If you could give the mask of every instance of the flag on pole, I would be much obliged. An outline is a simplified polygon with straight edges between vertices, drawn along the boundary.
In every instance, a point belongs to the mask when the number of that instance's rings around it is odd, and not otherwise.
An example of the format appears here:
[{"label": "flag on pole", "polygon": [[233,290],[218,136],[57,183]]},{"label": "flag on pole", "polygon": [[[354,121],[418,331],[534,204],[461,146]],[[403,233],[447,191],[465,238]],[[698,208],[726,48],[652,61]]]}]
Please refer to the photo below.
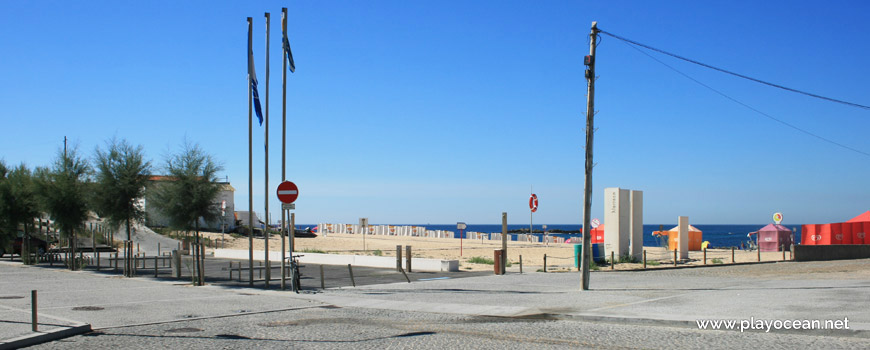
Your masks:
[{"label": "flag on pole", "polygon": [[282,44],[287,56],[287,60],[289,61],[288,67],[291,72],[295,73],[295,63],[293,59],[291,50],[287,34],[286,25],[286,17],[282,16],[282,27],[283,37]]},{"label": "flag on pole", "polygon": [[250,41],[250,35],[249,40],[248,46],[249,50],[248,59],[248,74],[250,79],[251,89],[253,97],[255,110],[260,124],[262,127],[263,121],[263,117],[259,95],[257,86],[258,84],[255,71],[252,44]]}]

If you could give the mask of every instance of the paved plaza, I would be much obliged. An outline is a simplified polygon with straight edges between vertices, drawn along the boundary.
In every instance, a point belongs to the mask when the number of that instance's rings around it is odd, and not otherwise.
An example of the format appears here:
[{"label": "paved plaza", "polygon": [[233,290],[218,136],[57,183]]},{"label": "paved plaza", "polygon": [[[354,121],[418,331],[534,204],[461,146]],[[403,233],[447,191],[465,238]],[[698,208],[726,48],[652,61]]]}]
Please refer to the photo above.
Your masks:
[{"label": "paved plaza", "polygon": [[[0,342],[26,338],[35,339],[80,325],[90,325],[91,332],[39,344],[33,348],[58,349],[104,348],[318,348],[534,348],[697,348],[785,348],[870,349],[870,260],[795,262],[633,272],[593,272],[590,291],[579,291],[579,273],[510,273],[504,276],[476,273],[413,274],[409,284],[401,274],[389,269],[366,273],[368,282],[352,287],[340,282],[321,290],[314,275],[301,294],[216,280],[203,287],[193,287],[186,281],[149,277],[123,278],[114,274],[92,271],[72,272],[57,268],[23,266],[17,262],[0,261]],[[848,322],[848,329],[703,330],[698,328],[698,320],[735,320],[739,323],[808,320]],[[30,290],[38,290],[40,333],[30,331]],[[228,262],[210,261],[216,267]],[[333,275],[342,270],[332,267]]]}]

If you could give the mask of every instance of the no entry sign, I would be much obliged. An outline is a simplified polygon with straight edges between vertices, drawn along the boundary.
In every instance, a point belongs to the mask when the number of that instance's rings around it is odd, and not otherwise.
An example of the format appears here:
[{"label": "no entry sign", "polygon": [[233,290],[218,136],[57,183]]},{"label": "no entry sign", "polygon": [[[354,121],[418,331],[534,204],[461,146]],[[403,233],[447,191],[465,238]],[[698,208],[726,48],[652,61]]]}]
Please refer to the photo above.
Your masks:
[{"label": "no entry sign", "polygon": [[289,181],[285,181],[278,185],[277,190],[277,195],[279,200],[283,203],[293,203],[298,197],[298,188],[293,182]]},{"label": "no entry sign", "polygon": [[529,201],[529,204],[531,212],[536,212],[536,211],[538,207],[538,199],[536,195],[537,194],[531,194]]}]

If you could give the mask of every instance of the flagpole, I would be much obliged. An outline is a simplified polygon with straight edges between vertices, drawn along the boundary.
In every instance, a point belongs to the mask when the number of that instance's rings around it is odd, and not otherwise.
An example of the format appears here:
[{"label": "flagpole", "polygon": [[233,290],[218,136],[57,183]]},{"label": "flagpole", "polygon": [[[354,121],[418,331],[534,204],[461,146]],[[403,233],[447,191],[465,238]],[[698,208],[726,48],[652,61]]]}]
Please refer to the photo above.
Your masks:
[{"label": "flagpole", "polygon": [[[248,70],[248,87],[249,109],[249,183],[249,261],[249,285],[253,286],[253,216],[253,181],[252,142],[252,130],[253,126],[252,115],[252,78],[250,68]],[[251,59],[252,45],[252,17],[247,17],[248,29],[248,51],[246,54],[249,61]]]},{"label": "flagpole", "polygon": [[265,254],[265,264],[266,268],[265,275],[265,285],[267,289],[270,283],[271,265],[269,258],[269,242],[270,238],[269,227],[269,183],[268,179],[269,171],[269,156],[268,152],[269,140],[269,79],[270,73],[269,66],[270,20],[270,12],[265,12],[266,32],[266,43],[265,54],[266,58],[265,73],[265,80],[266,84],[265,95],[265,179]]},{"label": "flagpole", "polygon": [[[282,40],[282,60],[283,64],[282,75],[282,155],[281,176],[282,182],[286,180],[286,88],[287,70],[286,49],[283,44],[283,37]],[[285,233],[286,219],[285,210],[281,209],[281,242],[282,246],[281,251],[281,290],[285,289],[286,283],[284,276],[286,276],[286,238]],[[287,29],[287,7],[282,8],[282,33],[286,33]]]}]

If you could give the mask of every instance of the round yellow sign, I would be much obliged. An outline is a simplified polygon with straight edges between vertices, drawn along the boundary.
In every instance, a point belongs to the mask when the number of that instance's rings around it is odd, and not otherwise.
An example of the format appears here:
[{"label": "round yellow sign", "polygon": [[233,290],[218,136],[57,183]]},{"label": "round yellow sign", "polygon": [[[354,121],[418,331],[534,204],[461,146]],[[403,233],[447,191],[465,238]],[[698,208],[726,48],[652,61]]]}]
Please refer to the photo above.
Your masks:
[{"label": "round yellow sign", "polygon": [[782,222],[783,218],[783,214],[778,212],[774,214],[773,217],[774,222],[778,225]]}]

